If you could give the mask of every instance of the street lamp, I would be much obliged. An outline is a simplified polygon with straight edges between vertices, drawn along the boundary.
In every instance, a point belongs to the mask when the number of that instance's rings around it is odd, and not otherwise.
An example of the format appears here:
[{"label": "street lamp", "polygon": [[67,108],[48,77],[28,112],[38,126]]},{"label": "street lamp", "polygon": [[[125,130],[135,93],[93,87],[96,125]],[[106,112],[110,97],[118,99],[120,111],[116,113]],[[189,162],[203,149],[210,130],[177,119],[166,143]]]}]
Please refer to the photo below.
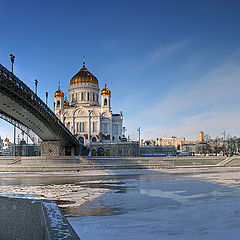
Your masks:
[{"label": "street lamp", "polygon": [[35,93],[37,96],[37,91],[38,81],[39,80],[35,79]]},{"label": "street lamp", "polygon": [[[14,137],[13,135],[14,139],[13,152],[13,156],[17,155],[16,154],[16,127],[14,124]],[[13,67],[15,59],[15,56],[11,54],[10,55],[10,60],[12,64],[12,68],[11,71],[13,75]]]},{"label": "street lamp", "polygon": [[89,130],[88,128],[89,132],[88,134],[89,136],[88,135],[89,142],[89,146],[91,142],[91,137],[90,139],[91,133],[91,116],[92,110],[88,110],[89,114]]},{"label": "street lamp", "polygon": [[137,130],[139,133],[139,158],[140,156],[140,128],[139,126]]},{"label": "street lamp", "polygon": [[11,54],[10,53],[10,58],[12,65],[12,74],[13,72],[13,67],[15,59],[15,56]]},{"label": "street lamp", "polygon": [[46,106],[48,103],[48,92],[46,92]]}]

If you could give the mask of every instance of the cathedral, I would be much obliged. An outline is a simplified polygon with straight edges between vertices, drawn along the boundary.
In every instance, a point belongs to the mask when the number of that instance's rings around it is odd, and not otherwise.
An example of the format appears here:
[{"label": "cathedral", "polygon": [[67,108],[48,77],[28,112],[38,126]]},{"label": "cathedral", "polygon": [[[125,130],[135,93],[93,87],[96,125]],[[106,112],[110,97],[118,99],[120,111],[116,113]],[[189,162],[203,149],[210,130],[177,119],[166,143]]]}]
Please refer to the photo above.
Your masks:
[{"label": "cathedral", "polygon": [[[111,110],[111,93],[105,82],[105,87],[101,90],[100,95],[101,100],[99,103],[99,83],[97,78],[86,68],[84,58],[82,67],[80,70],[70,81],[69,92],[69,102],[60,88],[60,84],[54,95],[54,110],[56,115],[65,125],[79,141],[81,143],[91,149],[93,155],[115,155],[113,147],[107,147],[108,149],[104,150],[104,146],[110,145],[108,144],[126,143],[123,125],[123,116],[122,112],[113,114]],[[121,156],[125,150],[121,150]],[[95,145],[97,149],[93,149]]]}]

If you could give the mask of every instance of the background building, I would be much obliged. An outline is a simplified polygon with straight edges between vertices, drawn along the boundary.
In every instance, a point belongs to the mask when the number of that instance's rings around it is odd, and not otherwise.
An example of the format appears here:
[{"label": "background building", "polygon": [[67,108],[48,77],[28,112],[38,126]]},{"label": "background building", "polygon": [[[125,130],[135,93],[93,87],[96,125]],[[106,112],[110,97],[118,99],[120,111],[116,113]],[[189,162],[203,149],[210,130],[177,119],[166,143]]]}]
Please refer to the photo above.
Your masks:
[{"label": "background building", "polygon": [[140,156],[146,157],[155,156],[175,156],[176,154],[176,148],[173,146],[159,146],[145,145],[140,147]]}]

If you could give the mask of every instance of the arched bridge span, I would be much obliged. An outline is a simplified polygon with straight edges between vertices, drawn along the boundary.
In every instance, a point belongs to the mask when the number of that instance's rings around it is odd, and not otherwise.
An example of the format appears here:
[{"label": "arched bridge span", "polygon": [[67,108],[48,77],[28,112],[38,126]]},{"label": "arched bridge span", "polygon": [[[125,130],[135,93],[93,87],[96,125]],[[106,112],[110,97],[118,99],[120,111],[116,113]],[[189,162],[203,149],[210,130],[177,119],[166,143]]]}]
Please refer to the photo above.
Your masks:
[{"label": "arched bridge span", "polygon": [[25,84],[12,73],[0,64],[0,113],[6,116],[10,119],[17,123],[17,122],[36,133],[42,140],[42,155],[63,155],[78,154],[78,148],[79,144],[77,140],[71,133],[44,102]]}]

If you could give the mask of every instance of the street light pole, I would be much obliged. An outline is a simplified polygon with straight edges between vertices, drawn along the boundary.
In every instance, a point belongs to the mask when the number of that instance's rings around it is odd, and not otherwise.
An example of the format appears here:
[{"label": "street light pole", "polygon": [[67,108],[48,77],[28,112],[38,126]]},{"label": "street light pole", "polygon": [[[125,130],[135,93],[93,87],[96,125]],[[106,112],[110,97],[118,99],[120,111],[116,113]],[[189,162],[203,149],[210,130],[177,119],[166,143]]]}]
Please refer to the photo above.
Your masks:
[{"label": "street light pole", "polygon": [[46,92],[46,106],[48,103],[48,92]]},{"label": "street light pole", "polygon": [[89,112],[89,130],[88,128],[89,132],[88,134],[89,136],[88,137],[89,141],[89,145],[90,147],[91,140],[91,136],[90,138],[91,134],[91,115],[92,111],[90,109]]},{"label": "street light pole", "polygon": [[137,130],[139,133],[139,158],[140,156],[140,128],[139,126]]},{"label": "street light pole", "polygon": [[37,91],[38,81],[39,80],[35,79],[35,93],[37,96]]},{"label": "street light pole", "polygon": [[[13,156],[16,156],[16,127],[14,124],[14,137],[13,135],[14,140],[13,151]],[[15,59],[15,56],[11,54],[10,53],[10,58],[12,65],[12,70],[11,68],[12,72],[11,70],[12,74],[13,74],[13,67]]]}]

